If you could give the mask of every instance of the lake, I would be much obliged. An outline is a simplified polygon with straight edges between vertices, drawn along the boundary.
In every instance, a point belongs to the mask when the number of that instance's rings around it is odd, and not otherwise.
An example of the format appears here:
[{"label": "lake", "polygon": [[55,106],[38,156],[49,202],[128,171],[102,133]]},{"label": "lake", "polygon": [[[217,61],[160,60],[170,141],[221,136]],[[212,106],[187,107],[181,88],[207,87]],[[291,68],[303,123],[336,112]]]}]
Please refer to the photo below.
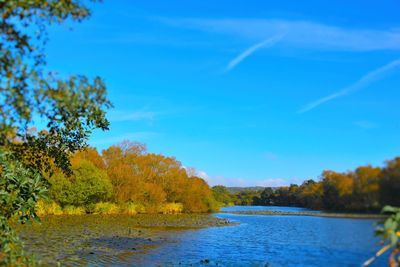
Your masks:
[{"label": "lake", "polygon": [[[224,266],[360,266],[379,249],[379,240],[373,233],[375,220],[364,219],[325,218],[308,216],[288,216],[240,215],[225,213],[211,215],[240,223],[234,226],[214,227],[192,230],[173,228],[144,229],[143,240],[147,240],[151,236],[159,242],[146,245],[146,249],[130,252],[133,240],[120,238],[124,235],[119,233],[119,239],[114,239],[114,250],[106,251],[96,250],[96,244],[101,245],[102,238],[93,239],[91,244],[84,240],[91,251],[82,249],[69,255],[66,262],[69,266],[92,265],[125,266],[177,266],[181,265]],[[308,211],[304,209],[289,207],[253,207],[229,207],[222,210],[227,211],[248,209],[257,210],[292,211]],[[370,266],[385,266],[388,255],[384,255]],[[109,244],[113,243],[107,238],[103,238]]]}]

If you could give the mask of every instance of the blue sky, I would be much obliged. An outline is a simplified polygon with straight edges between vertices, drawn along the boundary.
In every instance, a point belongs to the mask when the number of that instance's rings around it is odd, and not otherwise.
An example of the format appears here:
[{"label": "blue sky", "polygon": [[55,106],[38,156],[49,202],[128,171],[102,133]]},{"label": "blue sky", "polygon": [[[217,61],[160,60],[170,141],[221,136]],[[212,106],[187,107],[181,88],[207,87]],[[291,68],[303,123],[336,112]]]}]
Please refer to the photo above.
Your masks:
[{"label": "blue sky", "polygon": [[93,7],[93,16],[79,25],[73,24],[51,27],[47,49],[49,68],[64,74],[85,74],[92,77],[99,74],[106,82],[110,98],[115,108],[108,113],[112,128],[107,132],[96,132],[89,142],[100,150],[126,139],[147,143],[150,151],[176,157],[185,166],[193,166],[212,184],[222,184],[234,186],[267,185],[275,186],[301,182],[305,179],[316,179],[324,169],[346,171],[364,164],[381,165],[384,161],[400,154],[400,89],[400,20],[399,15],[400,1],[229,1],[225,0],[217,1],[128,1],[110,0]]}]

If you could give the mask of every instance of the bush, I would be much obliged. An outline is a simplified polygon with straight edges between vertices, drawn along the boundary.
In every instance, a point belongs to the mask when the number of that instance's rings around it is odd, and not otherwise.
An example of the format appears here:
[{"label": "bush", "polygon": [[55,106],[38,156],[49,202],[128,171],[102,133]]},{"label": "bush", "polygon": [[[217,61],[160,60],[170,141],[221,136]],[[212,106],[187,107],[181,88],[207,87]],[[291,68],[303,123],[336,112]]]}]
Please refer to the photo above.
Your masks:
[{"label": "bush", "polygon": [[116,204],[108,202],[100,202],[95,204],[94,211],[93,213],[96,214],[100,214],[109,215],[121,213],[119,208]]},{"label": "bush", "polygon": [[78,162],[78,166],[73,166],[73,176],[67,178],[63,173],[59,172],[48,179],[51,185],[50,192],[51,198],[59,203],[63,206],[71,205],[76,206],[85,206],[110,199],[112,192],[112,185],[105,171],[103,171],[94,166],[94,164],[85,160]]},{"label": "bush", "polygon": [[121,213],[129,215],[135,215],[139,213],[145,213],[146,211],[145,207],[142,204],[128,203],[124,205],[123,205],[121,209]]},{"label": "bush", "polygon": [[168,214],[175,214],[182,213],[183,209],[183,204],[181,203],[165,203],[167,204],[163,204],[159,209],[159,213]]},{"label": "bush", "polygon": [[82,207],[77,207],[70,205],[63,207],[63,214],[66,215],[81,215],[86,214],[85,209]]},{"label": "bush", "polygon": [[55,202],[54,201],[48,202],[42,200],[38,201],[36,208],[38,216],[47,215],[62,215],[63,213],[63,212],[60,206]]}]

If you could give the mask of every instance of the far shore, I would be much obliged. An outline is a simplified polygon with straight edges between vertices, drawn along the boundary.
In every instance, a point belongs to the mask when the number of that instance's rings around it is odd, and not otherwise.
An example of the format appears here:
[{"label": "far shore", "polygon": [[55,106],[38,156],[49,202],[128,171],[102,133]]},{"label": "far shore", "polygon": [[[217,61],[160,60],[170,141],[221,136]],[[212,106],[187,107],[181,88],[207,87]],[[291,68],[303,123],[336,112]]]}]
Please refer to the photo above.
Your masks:
[{"label": "far shore", "polygon": [[373,214],[351,213],[339,213],[317,212],[296,212],[274,211],[267,211],[269,210],[261,211],[253,211],[249,210],[247,211],[221,211],[220,213],[240,214],[247,215],[268,215],[291,216],[311,216],[318,217],[339,218],[343,218],[366,219],[383,219],[388,217],[382,214]]}]

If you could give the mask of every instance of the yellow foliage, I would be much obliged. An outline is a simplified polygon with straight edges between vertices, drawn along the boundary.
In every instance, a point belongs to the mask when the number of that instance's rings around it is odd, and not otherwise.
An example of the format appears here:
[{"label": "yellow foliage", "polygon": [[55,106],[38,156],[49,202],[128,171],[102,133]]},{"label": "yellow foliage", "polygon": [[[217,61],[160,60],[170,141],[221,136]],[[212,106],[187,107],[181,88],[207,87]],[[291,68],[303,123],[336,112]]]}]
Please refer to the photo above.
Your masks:
[{"label": "yellow foliage", "polygon": [[63,213],[63,212],[60,206],[56,203],[52,201],[53,202],[46,202],[42,200],[39,200],[36,207],[36,211],[39,216],[46,215],[62,215]]},{"label": "yellow foliage", "polygon": [[168,214],[175,214],[182,213],[183,209],[183,204],[181,203],[164,203],[159,209],[159,213]]},{"label": "yellow foliage", "polygon": [[145,213],[146,211],[145,207],[141,204],[129,203],[125,204],[121,207],[121,213],[129,215],[135,215],[139,213]]},{"label": "yellow foliage", "polygon": [[68,215],[81,215],[86,214],[85,209],[82,207],[77,207],[70,205],[66,206],[65,206],[63,210],[63,214]]},{"label": "yellow foliage", "polygon": [[116,204],[108,202],[100,202],[95,204],[94,213],[95,214],[103,214],[107,215],[118,214],[120,213],[120,209]]}]

